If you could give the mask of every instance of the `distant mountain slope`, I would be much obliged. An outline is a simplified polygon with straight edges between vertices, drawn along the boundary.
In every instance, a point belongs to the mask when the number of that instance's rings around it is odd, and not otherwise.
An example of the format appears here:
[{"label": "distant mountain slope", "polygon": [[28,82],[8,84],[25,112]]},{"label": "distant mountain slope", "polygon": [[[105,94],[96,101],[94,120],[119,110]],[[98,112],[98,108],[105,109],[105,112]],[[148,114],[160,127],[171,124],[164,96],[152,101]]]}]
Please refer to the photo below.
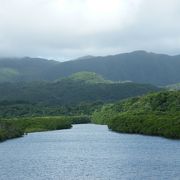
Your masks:
[{"label": "distant mountain slope", "polygon": [[6,82],[25,81],[44,80],[44,79],[42,76],[43,72],[55,65],[59,63],[59,62],[51,60],[49,60],[38,58],[32,58],[27,57],[23,58],[0,58],[0,82]]},{"label": "distant mountain slope", "polygon": [[166,88],[170,90],[180,90],[180,83],[176,83],[176,84],[167,85]]},{"label": "distant mountain slope", "polygon": [[180,82],[180,56],[172,56],[152,53],[148,53],[144,51],[136,51],[134,52],[102,57],[96,57],[90,56],[70,61],[62,62],[52,61],[48,61],[43,59],[29,58],[23,58],[19,60],[12,60],[8,59],[4,60],[0,60],[0,82],[9,81],[19,81],[48,80],[52,81],[56,80],[61,77],[66,77],[74,73],[81,71],[88,71],[97,73],[107,79],[115,81],[132,81],[136,83],[145,83],[163,86]]},{"label": "distant mountain slope", "polygon": [[94,57],[87,59],[83,59],[65,62],[61,63],[49,70],[45,73],[46,78],[52,80],[58,77],[67,76],[73,73],[81,71],[88,71],[95,72],[99,74],[108,79],[118,81],[124,81],[128,80],[139,83],[148,83],[158,85],[165,85],[180,82],[180,56],[172,56],[150,53],[143,51],[136,51],[136,52],[121,54],[112,56],[100,57]]},{"label": "distant mountain slope", "polygon": [[78,72],[73,74],[67,78],[64,79],[68,80],[77,81],[81,81],[87,83],[93,84],[102,83],[116,83],[114,82],[109,80],[105,80],[102,76],[97,74],[93,72],[88,72],[84,71],[82,72]]},{"label": "distant mountain slope", "polygon": [[[8,102],[17,101],[26,101],[32,103],[37,103],[51,105],[77,104],[84,102],[95,102],[99,101],[104,102],[109,102],[124,99],[126,98],[144,94],[150,92],[160,90],[156,87],[151,85],[138,84],[134,83],[110,83],[108,81],[101,79],[101,82],[99,82],[99,76],[94,74],[88,73],[88,76],[83,73],[83,77],[77,79],[77,74],[74,75],[55,82],[42,82],[10,83],[6,83],[0,84],[0,101],[10,101]],[[91,80],[93,76],[93,81],[89,81],[89,77]]]}]

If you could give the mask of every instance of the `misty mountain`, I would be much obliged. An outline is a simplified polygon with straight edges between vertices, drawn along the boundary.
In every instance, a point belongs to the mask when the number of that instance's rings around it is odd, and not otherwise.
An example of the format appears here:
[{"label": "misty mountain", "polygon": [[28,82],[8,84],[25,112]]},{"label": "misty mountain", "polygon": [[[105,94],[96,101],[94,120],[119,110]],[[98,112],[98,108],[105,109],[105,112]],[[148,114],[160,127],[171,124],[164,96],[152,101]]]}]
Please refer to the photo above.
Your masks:
[{"label": "misty mountain", "polygon": [[44,80],[44,78],[42,78],[42,74],[50,68],[56,65],[57,64],[59,64],[59,62],[51,60],[42,59],[40,58],[35,58],[26,57],[22,58],[0,58],[0,82],[8,82],[25,81]]},{"label": "misty mountain", "polygon": [[96,57],[90,56],[74,60],[64,62],[50,61],[43,59],[29,58],[25,58],[18,60],[10,60],[8,59],[4,60],[0,60],[0,82],[11,81],[25,81],[42,80],[53,81],[63,77],[66,77],[74,73],[82,71],[88,71],[97,73],[101,75],[106,79],[114,81],[132,81],[136,83],[144,83],[158,85],[163,85],[174,84],[180,82],[180,56],[172,56],[160,54],[150,53],[143,51],[136,51],[134,52],[108,56],[102,57]]},{"label": "misty mountain", "polygon": [[170,90],[180,90],[180,83],[176,83],[177,84],[166,85],[168,86],[164,87]]}]

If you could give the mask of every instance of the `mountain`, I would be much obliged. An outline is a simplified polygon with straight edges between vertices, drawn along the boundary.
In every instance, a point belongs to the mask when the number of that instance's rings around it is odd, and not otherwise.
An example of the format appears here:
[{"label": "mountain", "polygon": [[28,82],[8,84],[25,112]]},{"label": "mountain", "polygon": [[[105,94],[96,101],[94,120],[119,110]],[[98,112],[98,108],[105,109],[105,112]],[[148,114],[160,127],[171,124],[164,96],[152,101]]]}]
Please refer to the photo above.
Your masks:
[{"label": "mountain", "polygon": [[90,56],[82,57],[78,59],[64,62],[50,61],[44,59],[32,58],[24,58],[12,60],[13,59],[0,59],[0,82],[15,81],[27,81],[40,80],[53,81],[73,74],[81,71],[85,71],[94,72],[99,74],[105,78],[114,81],[132,81],[136,83],[143,83],[152,84],[160,86],[163,86],[180,82],[180,55],[176,56],[172,56],[161,54],[149,53],[145,51],[134,51],[136,52],[126,53],[115,55],[102,57]]},{"label": "mountain", "polygon": [[96,57],[88,59],[83,59],[65,62],[59,64],[51,69],[45,73],[47,78],[52,80],[58,77],[67,76],[73,73],[81,71],[88,71],[95,72],[99,74],[108,79],[116,81],[124,81],[128,80],[139,83],[148,83],[156,85],[161,85],[172,84],[180,81],[180,56],[172,56],[150,53],[143,51],[137,51],[135,52],[122,54],[110,56],[100,57]]},{"label": "mountain", "polygon": [[126,83],[112,82],[104,79],[99,75],[94,74],[96,73],[84,72],[80,72],[82,73],[77,73],[67,78],[64,78],[54,82],[36,82],[4,83],[0,84],[0,95],[1,93],[0,99],[1,103],[6,101],[10,102],[25,101],[31,103],[37,103],[49,105],[57,105],[74,104],[78,104],[84,102],[98,102],[96,101],[104,102],[108,102],[115,101],[127,98],[144,94],[148,92],[160,90],[156,87],[151,85],[144,84],[130,83]]},{"label": "mountain", "polygon": [[42,76],[43,73],[53,66],[54,66],[57,64],[59,64],[59,62],[51,60],[49,60],[38,58],[32,58],[26,57],[24,58],[0,58],[0,82],[12,82],[23,81],[46,80]]}]

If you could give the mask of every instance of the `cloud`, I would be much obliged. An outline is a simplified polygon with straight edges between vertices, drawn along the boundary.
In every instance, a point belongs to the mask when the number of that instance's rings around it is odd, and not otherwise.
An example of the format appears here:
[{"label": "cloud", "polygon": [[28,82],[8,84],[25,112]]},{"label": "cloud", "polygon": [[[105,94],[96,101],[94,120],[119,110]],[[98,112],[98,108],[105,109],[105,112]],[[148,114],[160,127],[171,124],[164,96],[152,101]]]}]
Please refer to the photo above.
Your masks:
[{"label": "cloud", "polygon": [[153,0],[149,1],[145,0],[89,0],[18,0],[0,0],[0,56],[36,56],[60,59],[66,59],[81,56],[88,54],[97,55],[101,55],[112,54],[140,49],[144,49],[150,51],[173,54],[180,53],[180,25],[178,22],[180,18],[180,0]]}]

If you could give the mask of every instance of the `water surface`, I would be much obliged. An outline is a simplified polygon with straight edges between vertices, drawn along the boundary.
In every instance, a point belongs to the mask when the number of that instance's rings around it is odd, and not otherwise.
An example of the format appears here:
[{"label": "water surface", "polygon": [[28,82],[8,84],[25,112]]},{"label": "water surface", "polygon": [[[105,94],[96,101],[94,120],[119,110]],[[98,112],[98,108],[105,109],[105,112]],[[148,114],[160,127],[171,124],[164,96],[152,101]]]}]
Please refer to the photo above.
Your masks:
[{"label": "water surface", "polygon": [[150,180],[180,180],[180,141],[170,140],[163,138],[147,136],[122,134],[112,132],[108,130],[107,126],[88,124],[84,125],[74,125],[72,129],[48,132],[32,133],[22,138],[15,139],[0,143],[0,180],[122,180]]}]

